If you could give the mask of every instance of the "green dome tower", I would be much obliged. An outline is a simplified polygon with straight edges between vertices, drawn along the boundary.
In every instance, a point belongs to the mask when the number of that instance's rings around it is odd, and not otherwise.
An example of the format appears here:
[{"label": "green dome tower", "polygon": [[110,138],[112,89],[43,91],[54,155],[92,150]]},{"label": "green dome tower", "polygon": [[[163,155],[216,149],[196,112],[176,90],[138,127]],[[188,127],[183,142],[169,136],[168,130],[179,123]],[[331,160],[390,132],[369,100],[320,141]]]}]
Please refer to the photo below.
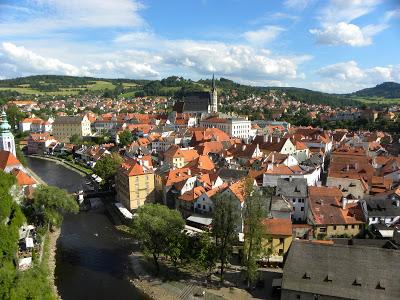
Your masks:
[{"label": "green dome tower", "polygon": [[8,151],[12,153],[16,157],[16,153],[14,137],[11,131],[11,127],[9,123],[8,124],[7,116],[4,110],[3,110],[1,114],[0,121],[0,150]]}]

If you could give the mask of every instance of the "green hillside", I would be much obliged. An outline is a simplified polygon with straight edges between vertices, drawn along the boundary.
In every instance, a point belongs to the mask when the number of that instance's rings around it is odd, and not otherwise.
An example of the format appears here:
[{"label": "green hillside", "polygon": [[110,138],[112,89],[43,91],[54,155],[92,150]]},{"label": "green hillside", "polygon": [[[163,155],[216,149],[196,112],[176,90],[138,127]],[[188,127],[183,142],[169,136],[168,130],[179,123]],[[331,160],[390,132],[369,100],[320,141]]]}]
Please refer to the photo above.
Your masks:
[{"label": "green hillside", "polygon": [[355,92],[351,94],[352,96],[361,97],[368,97],[386,99],[399,99],[400,97],[400,85],[399,83],[391,82],[384,82],[384,83],[376,85],[376,86],[372,88],[368,88]]},{"label": "green hillside", "polygon": [[[168,96],[180,98],[189,92],[210,90],[212,83],[210,79],[194,81],[177,76],[173,76],[160,80],[107,79],[102,78],[48,75],[39,75],[12,79],[0,80],[0,102],[17,97],[36,97],[40,98],[73,96],[87,94],[123,98],[141,96]],[[400,84],[389,82],[383,83],[373,88],[366,89],[350,94],[329,94],[296,87],[260,87],[240,84],[225,78],[221,78],[216,81],[219,94],[223,96],[229,96],[230,102],[244,99],[251,95],[260,96],[266,95],[272,91],[283,99],[295,100],[310,104],[324,104],[334,106],[358,106],[362,105],[375,106],[400,104]]]}]

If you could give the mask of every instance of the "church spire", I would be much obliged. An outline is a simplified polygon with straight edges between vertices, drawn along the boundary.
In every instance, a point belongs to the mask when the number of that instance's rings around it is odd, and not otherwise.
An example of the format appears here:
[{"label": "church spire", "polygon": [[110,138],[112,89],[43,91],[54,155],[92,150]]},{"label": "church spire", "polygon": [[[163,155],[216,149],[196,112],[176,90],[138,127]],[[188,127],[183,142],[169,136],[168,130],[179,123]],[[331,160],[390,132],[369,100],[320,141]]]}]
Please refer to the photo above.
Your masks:
[{"label": "church spire", "polygon": [[215,90],[216,86],[215,85],[215,80],[214,75],[213,73],[212,82],[212,90]]},{"label": "church spire", "polygon": [[213,113],[217,113],[218,111],[218,102],[217,91],[215,83],[215,77],[213,73],[212,82],[211,99],[211,112]]}]

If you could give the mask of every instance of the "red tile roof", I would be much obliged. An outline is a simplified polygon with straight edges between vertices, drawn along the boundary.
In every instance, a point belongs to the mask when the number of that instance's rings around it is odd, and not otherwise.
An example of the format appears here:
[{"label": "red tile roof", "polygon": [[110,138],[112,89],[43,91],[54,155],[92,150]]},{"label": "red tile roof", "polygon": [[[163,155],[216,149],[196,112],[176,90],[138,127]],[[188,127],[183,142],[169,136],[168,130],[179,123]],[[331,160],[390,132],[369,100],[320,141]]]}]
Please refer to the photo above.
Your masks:
[{"label": "red tile roof", "polygon": [[4,170],[7,167],[19,165],[21,165],[21,164],[17,158],[10,152],[8,151],[0,150],[0,169]]},{"label": "red tile roof", "polygon": [[265,219],[261,222],[264,226],[264,233],[268,235],[285,236],[292,236],[292,223],[290,219],[271,218],[269,219]]},{"label": "red tile roof", "polygon": [[16,177],[18,185],[21,186],[33,185],[37,183],[33,178],[21,170],[16,168],[14,169],[13,169],[11,173]]},{"label": "red tile roof", "polygon": [[364,222],[362,209],[358,203],[352,204],[348,204],[344,210],[342,207],[342,192],[336,187],[322,187],[310,186],[308,188],[310,208],[317,225],[335,224],[339,225],[348,224],[360,224]]}]

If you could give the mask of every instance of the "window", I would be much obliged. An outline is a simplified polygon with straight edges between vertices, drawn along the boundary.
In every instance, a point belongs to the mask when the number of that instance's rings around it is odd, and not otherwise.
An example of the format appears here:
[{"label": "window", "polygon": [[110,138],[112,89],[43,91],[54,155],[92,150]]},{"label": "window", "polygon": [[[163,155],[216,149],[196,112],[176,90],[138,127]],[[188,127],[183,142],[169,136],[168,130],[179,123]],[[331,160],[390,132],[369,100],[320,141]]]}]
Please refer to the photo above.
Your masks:
[{"label": "window", "polygon": [[319,231],[323,233],[327,232],[326,231],[326,227],[320,227]]},{"label": "window", "polygon": [[348,229],[348,225],[345,225],[345,230],[347,230]]},{"label": "window", "polygon": [[279,241],[281,244],[284,243],[284,238],[280,238]]},{"label": "window", "polygon": [[336,230],[337,228],[337,226],[335,224],[333,227],[333,230]]},{"label": "window", "polygon": [[304,207],[301,207],[301,211],[304,211]]}]

